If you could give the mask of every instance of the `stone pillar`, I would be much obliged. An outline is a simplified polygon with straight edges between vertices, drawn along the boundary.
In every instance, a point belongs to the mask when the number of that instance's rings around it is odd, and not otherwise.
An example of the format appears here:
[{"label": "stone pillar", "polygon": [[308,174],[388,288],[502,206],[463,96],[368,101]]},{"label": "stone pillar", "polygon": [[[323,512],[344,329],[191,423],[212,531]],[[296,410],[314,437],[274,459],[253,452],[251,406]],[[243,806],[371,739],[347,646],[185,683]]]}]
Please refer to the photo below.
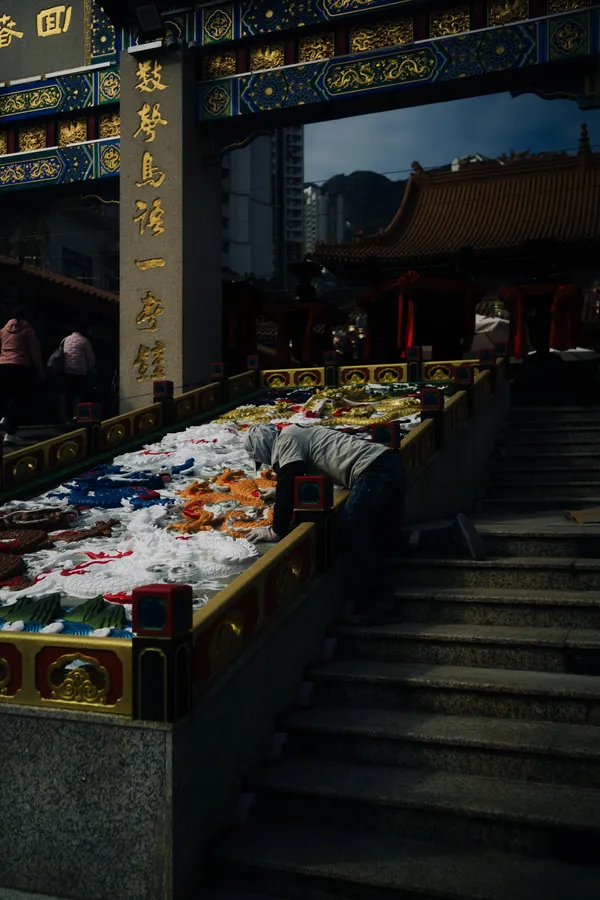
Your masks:
[{"label": "stone pillar", "polygon": [[191,60],[186,52],[169,55],[159,50],[145,57],[124,52],[121,57],[121,259],[120,322],[120,403],[123,412],[153,403],[153,380],[172,380],[176,395],[208,381],[210,363],[222,358],[221,266],[222,250],[222,182],[220,165],[205,165],[210,146],[195,118],[194,81]]}]

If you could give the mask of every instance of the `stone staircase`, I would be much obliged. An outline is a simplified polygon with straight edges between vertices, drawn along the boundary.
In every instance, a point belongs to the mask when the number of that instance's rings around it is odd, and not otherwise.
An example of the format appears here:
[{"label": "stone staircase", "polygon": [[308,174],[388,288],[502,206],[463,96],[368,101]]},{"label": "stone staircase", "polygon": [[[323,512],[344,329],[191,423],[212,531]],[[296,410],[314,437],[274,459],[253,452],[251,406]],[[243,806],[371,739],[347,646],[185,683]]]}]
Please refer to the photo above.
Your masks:
[{"label": "stone staircase", "polygon": [[578,526],[565,520],[562,510],[600,504],[600,410],[514,409],[503,454],[496,460],[478,523],[489,545],[491,558],[481,563],[451,558],[397,562],[397,595],[405,615],[403,624],[367,628],[335,627],[324,648],[322,660],[307,671],[297,707],[280,719],[271,759],[249,780],[244,800],[245,820],[216,842],[211,854],[216,890],[212,900],[257,900],[261,898],[447,900],[595,900],[600,898],[600,677],[600,586],[600,526]]}]

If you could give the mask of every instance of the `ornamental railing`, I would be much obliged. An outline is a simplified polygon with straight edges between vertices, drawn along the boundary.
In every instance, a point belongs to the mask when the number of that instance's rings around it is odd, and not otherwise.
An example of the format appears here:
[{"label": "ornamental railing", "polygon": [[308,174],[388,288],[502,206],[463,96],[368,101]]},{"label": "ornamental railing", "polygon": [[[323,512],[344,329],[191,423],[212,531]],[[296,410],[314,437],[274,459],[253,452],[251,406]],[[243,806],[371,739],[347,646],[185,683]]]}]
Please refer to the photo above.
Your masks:
[{"label": "ornamental railing", "polygon": [[[133,593],[134,635],[131,641],[115,638],[94,638],[0,631],[0,703],[103,713],[150,721],[175,722],[190,715],[195,696],[248,646],[278,614],[296,600],[315,575],[325,573],[334,563],[338,514],[346,496],[342,491],[332,503],[328,486],[318,479],[298,480],[296,495],[295,529],[194,615],[191,587],[164,585],[140,587]],[[11,491],[45,477],[55,480],[126,444],[147,442],[163,430],[210,418],[226,399],[233,405],[256,390],[257,379],[264,380],[264,373],[248,372],[175,398],[165,382],[156,384],[156,404],[103,422],[97,420],[98,410],[88,403],[86,426],[67,435],[7,455],[1,460],[5,486]],[[421,391],[421,423],[399,442],[396,429],[380,426],[378,438],[402,455],[410,483],[423,474],[431,459],[455,438],[471,416],[477,416],[491,398],[499,380],[507,377],[503,360],[497,360],[474,377],[474,369],[485,365],[480,361],[458,362],[454,381],[459,390],[446,402],[442,388],[426,387]]]}]

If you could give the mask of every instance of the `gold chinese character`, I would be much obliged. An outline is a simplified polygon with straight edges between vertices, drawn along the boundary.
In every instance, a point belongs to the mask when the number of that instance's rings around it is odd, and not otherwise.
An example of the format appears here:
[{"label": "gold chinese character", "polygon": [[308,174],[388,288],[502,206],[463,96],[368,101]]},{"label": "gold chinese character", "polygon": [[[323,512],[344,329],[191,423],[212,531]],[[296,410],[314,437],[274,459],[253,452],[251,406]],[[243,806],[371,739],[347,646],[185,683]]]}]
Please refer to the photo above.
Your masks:
[{"label": "gold chinese character", "polygon": [[72,13],[73,6],[60,5],[49,9],[43,10],[37,15],[37,33],[39,37],[46,37],[59,35],[68,31],[71,23]]},{"label": "gold chinese character", "polygon": [[136,85],[136,91],[151,93],[157,90],[163,91],[167,89],[168,85],[163,84],[162,79],[161,72],[163,68],[158,62],[153,62],[150,60],[140,62],[137,72],[137,76],[140,82]]},{"label": "gold chinese character", "polygon": [[156,298],[152,292],[148,291],[145,297],[142,298],[142,310],[135,319],[139,330],[149,332],[155,332],[158,326],[157,317],[164,313],[164,307],[161,300]]},{"label": "gold chinese character", "polygon": [[143,133],[145,136],[145,142],[154,142],[156,135],[156,129],[158,125],[168,125],[167,120],[163,119],[160,113],[160,103],[155,104],[152,108],[149,103],[145,103],[142,108],[138,113],[140,120],[140,126],[133,136],[134,138]]},{"label": "gold chinese character", "polygon": [[167,174],[155,166],[152,154],[148,151],[144,151],[142,166],[142,180],[135,183],[139,188],[149,186],[159,188],[163,183]]},{"label": "gold chinese character", "polygon": [[142,381],[149,377],[148,374],[148,363],[150,355],[150,348],[140,345],[133,367],[138,369],[137,375],[136,377],[137,381]]},{"label": "gold chinese character", "polygon": [[135,217],[133,221],[139,224],[140,231],[140,235],[144,235],[146,230],[150,230],[155,237],[165,233],[164,222],[165,213],[160,199],[155,199],[150,209],[145,201],[136,200],[136,206],[139,214]]},{"label": "gold chinese character", "polygon": [[166,264],[165,259],[161,258],[150,258],[152,259],[140,260],[136,260],[135,265],[142,271],[147,271],[154,268],[164,268]]},{"label": "gold chinese character", "polygon": [[2,48],[10,46],[13,38],[23,39],[24,33],[16,30],[16,23],[10,15],[4,15],[0,17],[0,48]]},{"label": "gold chinese character", "polygon": [[[139,382],[150,378],[155,379],[166,378],[166,364],[165,359],[166,345],[157,340],[152,348],[142,345],[140,345],[133,367],[138,369],[136,379]],[[152,373],[149,372],[150,366],[150,357],[152,357]]]}]

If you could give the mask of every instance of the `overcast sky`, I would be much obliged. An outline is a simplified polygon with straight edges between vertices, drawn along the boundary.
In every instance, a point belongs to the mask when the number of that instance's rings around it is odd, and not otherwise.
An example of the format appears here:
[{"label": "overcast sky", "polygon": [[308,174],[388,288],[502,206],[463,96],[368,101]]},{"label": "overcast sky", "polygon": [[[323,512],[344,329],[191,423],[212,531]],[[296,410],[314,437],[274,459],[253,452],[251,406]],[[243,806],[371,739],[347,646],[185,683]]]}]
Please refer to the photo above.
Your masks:
[{"label": "overcast sky", "polygon": [[412,161],[417,160],[424,168],[446,164],[456,157],[477,153],[493,157],[509,151],[572,149],[577,147],[581,123],[587,122],[592,145],[600,143],[600,110],[581,111],[573,101],[544,100],[532,94],[514,98],[506,93],[310,125],[306,127],[305,181],[321,182],[336,174],[365,169],[385,173],[403,171],[389,177],[406,178]]}]

